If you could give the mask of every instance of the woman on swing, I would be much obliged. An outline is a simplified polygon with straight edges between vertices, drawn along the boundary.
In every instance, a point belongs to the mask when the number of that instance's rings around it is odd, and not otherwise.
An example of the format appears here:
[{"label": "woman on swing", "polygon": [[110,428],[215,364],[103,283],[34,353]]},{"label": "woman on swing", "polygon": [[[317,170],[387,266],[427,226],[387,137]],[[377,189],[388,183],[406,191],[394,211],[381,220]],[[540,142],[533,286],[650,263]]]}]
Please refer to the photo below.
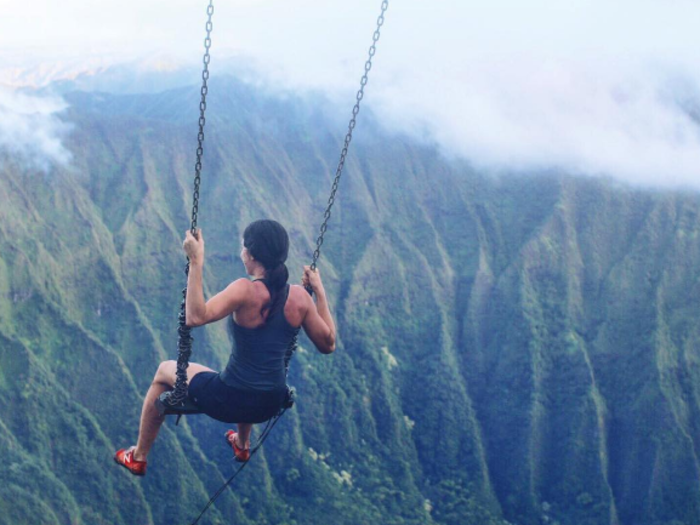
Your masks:
[{"label": "woman on swing", "polygon": [[[245,229],[240,256],[251,280],[244,278],[235,281],[205,303],[202,284],[202,272],[204,260],[204,240],[200,229],[195,236],[188,231],[183,246],[190,261],[186,302],[186,321],[188,326],[198,326],[227,318],[234,343],[227,367],[220,373],[200,364],[190,363],[187,371],[190,397],[202,412],[218,420],[237,423],[238,431],[228,430],[225,436],[238,461],[247,461],[250,456],[250,436],[253,424],[267,421],[278,412],[286,397],[285,354],[298,327],[303,327],[307,335],[321,353],[328,354],[334,352],[336,330],[319,273],[305,266],[301,286],[287,284],[289,275],[285,262],[288,256],[289,240],[286,230],[277,221],[261,220],[252,223]],[[144,400],[137,445],[117,451],[114,460],[136,475],[145,475],[148,453],[165,418],[158,413],[155,401],[164,391],[173,389],[176,379],[176,361],[164,361],[160,365]],[[310,286],[317,298],[316,305],[304,288]]]}]

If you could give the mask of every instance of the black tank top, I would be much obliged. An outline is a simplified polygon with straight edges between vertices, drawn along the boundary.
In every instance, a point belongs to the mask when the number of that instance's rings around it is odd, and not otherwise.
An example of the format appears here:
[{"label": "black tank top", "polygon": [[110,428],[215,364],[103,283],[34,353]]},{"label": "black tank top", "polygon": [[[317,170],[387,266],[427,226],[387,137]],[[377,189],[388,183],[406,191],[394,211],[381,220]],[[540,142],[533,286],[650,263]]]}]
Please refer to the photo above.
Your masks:
[{"label": "black tank top", "polygon": [[278,391],[286,388],[285,366],[284,361],[287,350],[297,329],[288,322],[284,314],[284,306],[289,294],[290,287],[288,283],[283,291],[284,295],[280,306],[274,312],[270,312],[264,325],[254,328],[248,328],[238,325],[230,316],[229,321],[233,337],[233,349],[228,363],[221,375],[221,380],[229,386],[248,390],[265,391]]}]

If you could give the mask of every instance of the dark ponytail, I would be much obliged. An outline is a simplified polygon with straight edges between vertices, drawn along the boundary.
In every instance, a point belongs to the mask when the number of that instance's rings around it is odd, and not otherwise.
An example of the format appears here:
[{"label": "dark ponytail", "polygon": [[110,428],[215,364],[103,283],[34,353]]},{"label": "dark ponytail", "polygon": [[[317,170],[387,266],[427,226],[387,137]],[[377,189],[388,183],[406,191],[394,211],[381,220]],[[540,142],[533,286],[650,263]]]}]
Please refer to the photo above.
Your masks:
[{"label": "dark ponytail", "polygon": [[264,282],[270,294],[270,301],[261,309],[261,315],[274,313],[280,308],[283,291],[289,278],[289,273],[285,263],[288,256],[289,246],[289,240],[287,232],[281,224],[272,220],[259,220],[250,224],[245,230],[243,236],[243,244],[253,258],[262,264],[265,269],[265,278]]}]

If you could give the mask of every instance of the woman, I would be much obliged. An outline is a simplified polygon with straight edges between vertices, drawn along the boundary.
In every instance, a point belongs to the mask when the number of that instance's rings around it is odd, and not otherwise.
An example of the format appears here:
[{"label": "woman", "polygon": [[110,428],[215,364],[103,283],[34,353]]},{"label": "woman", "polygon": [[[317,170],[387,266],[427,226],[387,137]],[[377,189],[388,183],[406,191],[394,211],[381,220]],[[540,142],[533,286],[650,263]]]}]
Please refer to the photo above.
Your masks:
[{"label": "woman", "polygon": [[[301,326],[320,352],[326,354],[334,352],[336,331],[319,273],[305,266],[300,287],[287,285],[289,275],[285,262],[288,256],[289,242],[287,232],[277,221],[260,220],[252,223],[245,229],[240,256],[248,274],[254,279],[239,279],[206,302],[203,295],[202,274],[204,259],[204,240],[200,229],[194,236],[188,230],[183,245],[190,262],[186,303],[186,324],[193,327],[228,318],[234,344],[228,364],[221,374],[200,364],[190,363],[188,370],[189,395],[203,412],[219,420],[237,423],[238,432],[228,430],[226,437],[238,461],[247,461],[250,456],[250,435],[253,424],[266,421],[277,413],[285,399],[286,385],[284,358],[296,330]],[[164,391],[173,389],[176,379],[176,361],[165,361],[160,364],[144,401],[137,445],[117,451],[114,460],[135,475],[145,475],[148,453],[165,418],[158,413],[155,401]],[[316,305],[305,289],[311,287],[317,298]]]}]

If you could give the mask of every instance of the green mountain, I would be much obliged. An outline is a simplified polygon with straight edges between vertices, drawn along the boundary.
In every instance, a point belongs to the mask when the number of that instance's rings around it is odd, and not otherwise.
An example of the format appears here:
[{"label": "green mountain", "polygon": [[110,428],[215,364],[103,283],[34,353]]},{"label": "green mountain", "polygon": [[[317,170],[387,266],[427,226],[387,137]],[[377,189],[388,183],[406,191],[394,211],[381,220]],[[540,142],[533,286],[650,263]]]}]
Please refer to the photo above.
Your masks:
[{"label": "green mountain", "polygon": [[[202,523],[279,524],[429,524],[692,525],[700,521],[700,194],[640,190],[606,181],[546,172],[527,176],[484,174],[408,137],[384,131],[371,115],[363,112],[323,250],[321,266],[339,328],[339,348],[333,356],[321,356],[304,340],[289,375],[300,396],[252,463],[210,511]],[[135,441],[142,397],[160,360],[176,357],[176,316],[184,278],[181,244],[189,219],[198,95],[195,88],[137,96],[74,92],[65,95],[71,106],[64,118],[74,126],[67,145],[75,157],[70,168],[38,173],[5,156],[0,169],[0,439],[6,463],[0,474],[0,524],[133,525],[189,523],[235,466],[222,436],[226,426],[203,417],[190,417],[177,428],[169,420],[155,445],[145,479],[134,478],[111,462],[114,451]],[[237,254],[242,230],[253,218],[272,217],[287,225],[293,245],[289,266],[296,281],[310,258],[341,143],[345,113],[315,99],[265,94],[230,79],[212,83],[199,220],[207,241],[205,287],[210,295],[244,273]],[[224,322],[195,331],[195,360],[220,369],[226,361],[230,344]]]}]

